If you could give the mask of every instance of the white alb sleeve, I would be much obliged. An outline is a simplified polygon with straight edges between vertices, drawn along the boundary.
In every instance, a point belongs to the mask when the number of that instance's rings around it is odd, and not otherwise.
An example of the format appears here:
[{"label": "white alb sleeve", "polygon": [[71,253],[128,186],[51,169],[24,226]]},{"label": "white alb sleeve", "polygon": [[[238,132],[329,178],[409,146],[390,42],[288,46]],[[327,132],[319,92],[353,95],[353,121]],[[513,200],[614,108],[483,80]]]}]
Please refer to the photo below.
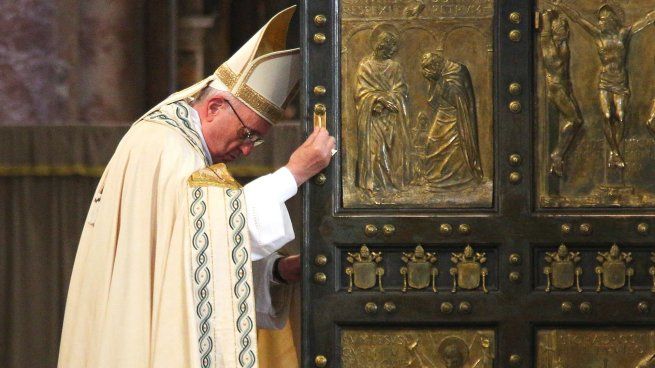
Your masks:
[{"label": "white alb sleeve", "polygon": [[287,168],[283,167],[275,172],[259,178],[245,185],[244,190],[246,202],[247,223],[251,241],[251,257],[253,261],[261,259],[271,254],[295,238],[294,232],[285,201],[297,193],[297,187],[295,179]]},{"label": "white alb sleeve", "polygon": [[278,254],[272,254],[267,257],[252,263],[253,277],[255,292],[256,322],[258,328],[271,329],[282,329],[286,324],[288,318],[291,299],[292,286],[275,281],[273,277],[273,267],[276,260],[282,256]]}]

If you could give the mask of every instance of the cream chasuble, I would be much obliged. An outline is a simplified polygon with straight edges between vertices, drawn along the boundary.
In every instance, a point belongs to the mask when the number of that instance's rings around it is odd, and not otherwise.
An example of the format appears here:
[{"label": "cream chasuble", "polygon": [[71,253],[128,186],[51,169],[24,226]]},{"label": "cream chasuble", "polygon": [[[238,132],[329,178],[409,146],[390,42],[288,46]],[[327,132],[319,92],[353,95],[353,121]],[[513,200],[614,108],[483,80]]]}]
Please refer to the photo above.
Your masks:
[{"label": "cream chasuble", "polygon": [[[69,291],[59,357],[59,368],[91,367],[258,367],[253,278],[251,266],[251,253],[244,191],[232,178],[222,164],[207,167],[210,162],[203,152],[201,136],[194,130],[190,115],[192,108],[184,102],[180,101],[161,106],[133,125],[121,142],[102,176],[89,211],[78,249]],[[263,257],[276,249],[258,249]],[[258,306],[258,310],[270,310],[270,306]]]}]

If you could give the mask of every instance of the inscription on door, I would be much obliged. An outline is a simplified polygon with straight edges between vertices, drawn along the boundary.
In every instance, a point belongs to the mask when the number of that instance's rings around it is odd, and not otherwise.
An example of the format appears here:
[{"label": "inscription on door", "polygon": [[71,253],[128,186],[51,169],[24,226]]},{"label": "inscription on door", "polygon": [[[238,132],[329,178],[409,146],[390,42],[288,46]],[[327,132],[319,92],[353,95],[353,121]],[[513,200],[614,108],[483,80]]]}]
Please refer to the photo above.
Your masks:
[{"label": "inscription on door", "polygon": [[644,368],[655,367],[655,330],[630,330],[626,329],[616,330],[598,329],[594,330],[576,329],[545,329],[537,332],[537,368],[575,367],[606,368]]},{"label": "inscription on door", "polygon": [[447,329],[431,329],[423,330],[419,329],[371,330],[347,329],[342,332],[341,338],[342,350],[342,368],[399,368],[403,367],[418,368],[432,367],[437,368],[493,368],[495,352],[495,334],[493,330]]}]

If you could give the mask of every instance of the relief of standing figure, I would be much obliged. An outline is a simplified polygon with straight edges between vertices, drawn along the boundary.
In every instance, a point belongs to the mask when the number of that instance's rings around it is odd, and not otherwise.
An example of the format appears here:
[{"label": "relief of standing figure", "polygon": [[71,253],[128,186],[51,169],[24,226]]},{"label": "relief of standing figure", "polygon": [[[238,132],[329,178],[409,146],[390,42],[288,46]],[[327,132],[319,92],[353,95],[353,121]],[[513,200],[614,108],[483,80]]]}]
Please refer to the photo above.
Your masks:
[{"label": "relief of standing figure", "polygon": [[624,136],[626,111],[629,100],[630,92],[627,67],[627,59],[629,48],[629,42],[633,36],[655,21],[655,11],[649,13],[643,18],[631,25],[623,26],[624,11],[620,6],[607,4],[601,6],[597,12],[597,25],[586,19],[577,11],[571,8],[561,0],[553,0],[553,3],[573,21],[577,23],[594,38],[601,65],[598,85],[600,104],[604,117],[603,131],[610,147],[610,154],[607,163],[609,167],[625,168],[625,161],[621,154],[620,149]]},{"label": "relief of standing figure", "polygon": [[652,101],[648,119],[647,120],[646,125],[651,134],[655,137],[655,98],[653,98]]},{"label": "relief of standing figure", "polygon": [[460,190],[475,184],[480,184],[483,180],[477,133],[477,114],[472,82],[468,69],[465,65],[445,59],[441,53],[425,53],[421,60],[422,73],[429,83],[428,90],[428,102],[436,111],[428,135],[423,177],[428,187],[432,188],[452,190]]},{"label": "relief of standing figure", "polygon": [[654,137],[655,137],[655,98],[653,98],[648,120],[647,121],[646,125],[649,130]]},{"label": "relief of standing figure", "polygon": [[371,40],[373,52],[361,60],[358,68],[355,100],[357,113],[357,141],[358,151],[356,169],[356,185],[371,194],[380,191],[391,191],[402,188],[411,181],[412,173],[407,157],[411,157],[411,147],[408,131],[407,86],[404,79],[400,63],[392,59],[398,48],[398,32],[393,26],[386,24],[376,26],[372,33]]},{"label": "relief of standing figure", "polygon": [[540,34],[544,68],[546,73],[545,78],[548,101],[557,108],[559,115],[559,121],[563,123],[559,127],[559,136],[556,146],[550,155],[550,173],[561,177],[563,174],[564,158],[583,122],[582,115],[578,104],[573,94],[570,71],[569,25],[566,19],[554,10],[546,10],[543,14],[543,29]]}]

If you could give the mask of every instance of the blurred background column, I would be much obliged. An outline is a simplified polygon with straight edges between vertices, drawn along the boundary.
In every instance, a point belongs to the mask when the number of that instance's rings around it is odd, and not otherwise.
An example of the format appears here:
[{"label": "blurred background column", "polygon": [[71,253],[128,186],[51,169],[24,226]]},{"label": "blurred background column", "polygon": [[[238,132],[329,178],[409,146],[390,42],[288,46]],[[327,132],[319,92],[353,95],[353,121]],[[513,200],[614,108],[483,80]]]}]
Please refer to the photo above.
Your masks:
[{"label": "blurred background column", "polygon": [[79,72],[78,81],[79,121],[86,123],[130,123],[143,113],[144,99],[144,27],[143,23],[144,13],[144,0],[78,0],[80,12],[78,48],[79,58],[77,72]]},{"label": "blurred background column", "polygon": [[205,34],[214,24],[215,17],[212,13],[208,15],[204,14],[204,5],[202,0],[188,0],[181,3],[179,10],[180,14],[178,23],[179,27],[177,51],[177,88],[181,89],[191,85],[200,80],[204,79],[207,74],[205,71]]},{"label": "blurred background column", "polygon": [[[60,47],[71,43],[76,44],[76,31],[79,13],[70,14],[71,2],[63,0],[61,4],[46,0],[0,1],[0,76],[0,100],[4,105],[0,112],[0,124],[4,125],[61,123],[67,119],[71,114],[75,114],[75,106],[71,106],[70,99],[74,97],[73,74],[77,64],[76,55],[67,47]],[[66,15],[68,19],[63,25],[60,15]]]}]

